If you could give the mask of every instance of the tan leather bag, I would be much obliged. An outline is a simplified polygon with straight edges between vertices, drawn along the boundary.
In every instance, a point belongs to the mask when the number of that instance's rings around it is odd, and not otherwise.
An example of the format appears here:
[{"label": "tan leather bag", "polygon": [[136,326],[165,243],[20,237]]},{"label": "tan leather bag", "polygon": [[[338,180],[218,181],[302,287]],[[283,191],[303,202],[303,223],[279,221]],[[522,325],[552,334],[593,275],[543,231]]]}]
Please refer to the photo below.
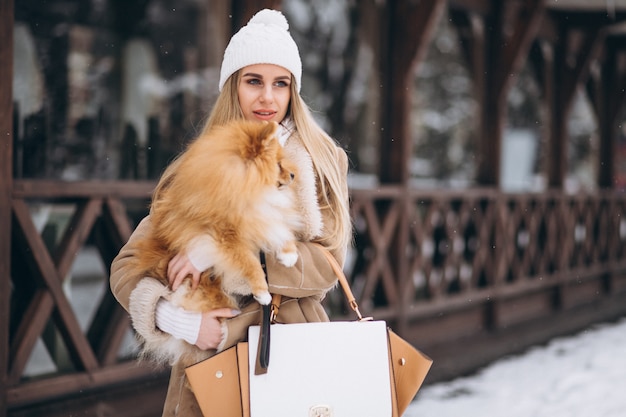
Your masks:
[{"label": "tan leather bag", "polygon": [[[247,342],[242,342],[204,361],[186,368],[186,374],[204,417],[250,417],[249,355]],[[389,356],[392,405],[392,417],[399,417],[404,413],[421,386],[432,364],[432,360],[389,329],[387,329]],[[367,320],[362,317],[343,271],[329,252],[319,245],[328,258],[350,304],[360,320]],[[275,306],[281,305],[279,301],[274,301]]]}]

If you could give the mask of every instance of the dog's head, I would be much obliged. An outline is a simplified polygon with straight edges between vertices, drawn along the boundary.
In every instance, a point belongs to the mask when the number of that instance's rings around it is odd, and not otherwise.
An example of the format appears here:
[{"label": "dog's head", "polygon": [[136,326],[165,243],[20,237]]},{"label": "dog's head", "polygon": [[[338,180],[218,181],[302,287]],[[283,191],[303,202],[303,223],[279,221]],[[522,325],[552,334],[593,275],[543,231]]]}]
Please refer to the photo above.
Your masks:
[{"label": "dog's head", "polygon": [[278,126],[276,122],[238,122],[242,135],[237,135],[239,140],[241,156],[249,165],[255,167],[260,180],[266,185],[275,184],[280,188],[292,183],[297,173],[297,168],[294,163],[285,157],[284,151],[277,138],[276,133]]},{"label": "dog's head", "polygon": [[282,158],[278,161],[279,172],[277,184],[279,189],[292,183],[295,178],[296,170],[296,166],[290,160]]}]

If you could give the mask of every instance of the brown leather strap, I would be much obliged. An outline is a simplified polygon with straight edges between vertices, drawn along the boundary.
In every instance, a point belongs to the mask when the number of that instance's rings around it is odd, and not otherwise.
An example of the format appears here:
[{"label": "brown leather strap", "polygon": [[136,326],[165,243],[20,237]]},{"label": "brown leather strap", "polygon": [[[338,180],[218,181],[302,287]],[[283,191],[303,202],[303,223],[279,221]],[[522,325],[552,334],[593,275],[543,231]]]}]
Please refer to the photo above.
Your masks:
[{"label": "brown leather strap", "polygon": [[315,243],[326,257],[341,286],[349,304],[352,309],[356,314],[360,322],[361,321],[368,321],[373,319],[369,317],[364,318],[360,312],[358,305],[354,296],[351,290],[350,285],[341,267],[337,261],[334,257],[325,247],[318,243]]},{"label": "brown leather strap", "polygon": [[[255,368],[255,375],[267,373],[267,369],[269,365],[270,337],[270,328],[272,313],[270,305],[261,305],[262,312],[259,335],[259,339],[256,363]],[[266,264],[265,254],[262,250],[260,253],[260,260],[267,282],[268,278]]]},{"label": "brown leather strap", "polygon": [[[366,317],[364,318],[360,312],[356,299],[351,289],[343,270],[334,257],[325,247],[318,243],[314,243],[326,257],[341,286],[343,291],[350,306],[355,313],[360,321],[368,321],[373,319],[370,317]],[[275,323],[277,318],[282,296],[278,294],[272,294],[271,313],[271,322]]]},{"label": "brown leather strap", "polygon": [[269,305],[262,305],[262,320],[259,333],[259,338],[256,362],[255,363],[255,375],[259,375],[267,373],[268,365],[269,367],[270,345],[270,318],[271,314]]}]

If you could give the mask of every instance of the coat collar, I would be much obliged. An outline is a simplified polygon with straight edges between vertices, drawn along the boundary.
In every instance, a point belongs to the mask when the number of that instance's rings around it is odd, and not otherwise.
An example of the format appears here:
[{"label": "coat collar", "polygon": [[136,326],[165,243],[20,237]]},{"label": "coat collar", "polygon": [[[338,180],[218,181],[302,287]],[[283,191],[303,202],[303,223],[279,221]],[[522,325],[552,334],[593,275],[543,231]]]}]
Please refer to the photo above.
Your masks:
[{"label": "coat collar", "polygon": [[287,140],[295,130],[295,125],[291,119],[291,118],[287,117],[279,124],[276,135],[281,146],[285,146]]}]

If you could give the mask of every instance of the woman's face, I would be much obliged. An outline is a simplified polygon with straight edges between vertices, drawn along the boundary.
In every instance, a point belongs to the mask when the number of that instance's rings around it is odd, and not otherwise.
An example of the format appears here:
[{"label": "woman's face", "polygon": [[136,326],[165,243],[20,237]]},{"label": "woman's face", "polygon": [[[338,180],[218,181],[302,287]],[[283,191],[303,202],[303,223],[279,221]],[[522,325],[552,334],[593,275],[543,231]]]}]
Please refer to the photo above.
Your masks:
[{"label": "woman's face", "polygon": [[271,64],[257,64],[244,67],[240,70],[241,74],[237,92],[240,106],[246,120],[267,121],[273,121],[280,123],[284,118],[287,112],[289,106],[291,95],[290,91],[291,77],[290,71],[282,67]]}]

